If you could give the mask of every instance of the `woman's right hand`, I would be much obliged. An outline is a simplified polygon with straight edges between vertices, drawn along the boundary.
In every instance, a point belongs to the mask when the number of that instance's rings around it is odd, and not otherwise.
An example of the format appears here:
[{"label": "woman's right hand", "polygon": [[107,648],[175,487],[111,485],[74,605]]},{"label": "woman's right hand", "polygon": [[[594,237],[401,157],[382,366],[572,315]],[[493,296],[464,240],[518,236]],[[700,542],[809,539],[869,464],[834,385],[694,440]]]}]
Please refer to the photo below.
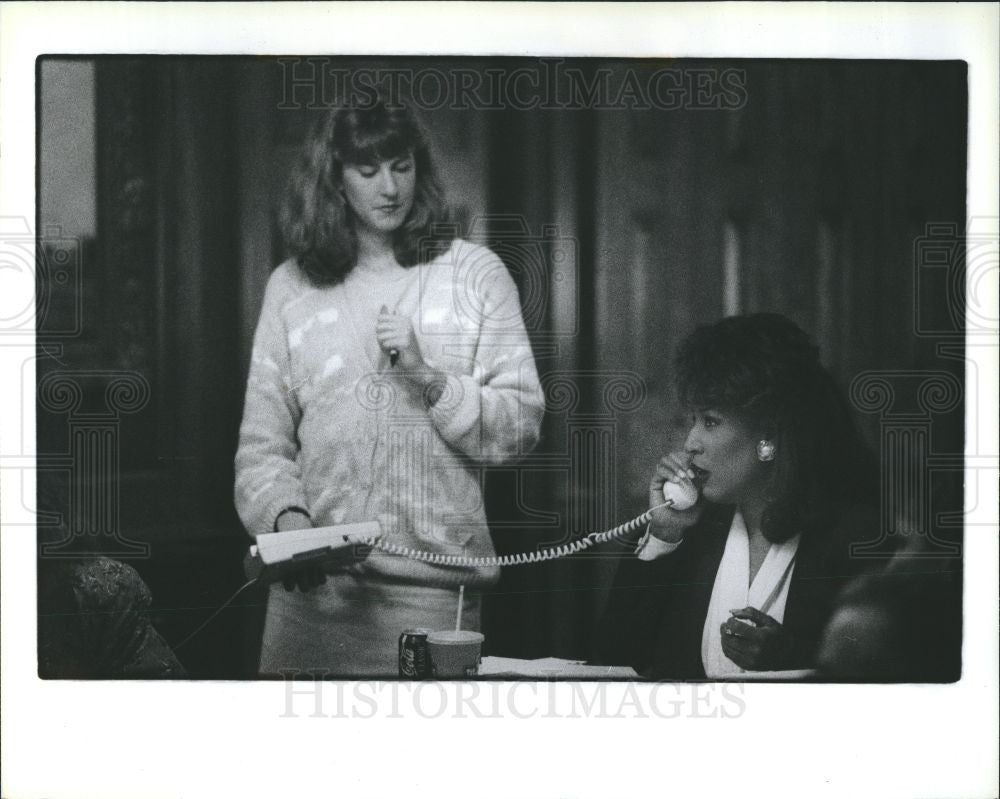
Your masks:
[{"label": "woman's right hand", "polygon": [[688,490],[699,493],[694,483],[695,472],[690,468],[690,458],[685,452],[677,451],[663,456],[658,463],[650,482],[649,491],[650,508],[657,508],[652,511],[650,531],[656,537],[669,543],[679,543],[687,529],[694,525],[700,517],[704,503],[700,500],[691,507],[683,510],[667,507],[655,507],[664,504],[663,486],[668,482],[673,482]]},{"label": "woman's right hand", "polygon": [[[320,565],[312,564],[299,569],[283,579],[283,584],[286,591],[293,591],[297,588],[305,593],[326,582],[326,574]],[[279,516],[276,522],[277,531],[300,530],[312,528],[312,521],[308,515],[295,511],[286,511]]]}]

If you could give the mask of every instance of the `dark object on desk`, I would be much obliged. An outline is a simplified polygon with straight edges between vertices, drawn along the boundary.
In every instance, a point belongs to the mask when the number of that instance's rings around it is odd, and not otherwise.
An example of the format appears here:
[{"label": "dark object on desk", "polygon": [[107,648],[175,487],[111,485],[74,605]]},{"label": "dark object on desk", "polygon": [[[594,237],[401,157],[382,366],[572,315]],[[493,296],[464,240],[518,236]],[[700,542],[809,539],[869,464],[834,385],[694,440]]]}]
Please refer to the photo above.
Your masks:
[{"label": "dark object on desk", "polygon": [[[185,670],[169,646],[154,628],[148,616],[151,603],[151,592],[136,570],[128,565],[93,552],[93,536],[71,536],[66,524],[68,487],[51,473],[39,472],[37,506],[39,512],[37,573],[38,649],[38,675],[48,679],[181,678],[187,676]],[[43,556],[45,545],[57,545],[64,557]],[[55,524],[42,524],[46,517],[55,519]]]},{"label": "dark object on desk", "polygon": [[44,678],[95,679],[131,678],[151,679],[186,677],[185,670],[171,649],[153,627],[147,616],[151,601],[149,589],[132,567],[104,556],[43,564],[39,568],[38,659],[39,676]]},{"label": "dark object on desk", "polygon": [[847,586],[838,599],[837,608],[821,640],[818,655],[818,669],[820,679],[859,682],[953,682],[961,677],[961,579],[957,570],[929,570],[926,564],[914,563],[907,568],[897,564],[878,575],[866,575]]}]

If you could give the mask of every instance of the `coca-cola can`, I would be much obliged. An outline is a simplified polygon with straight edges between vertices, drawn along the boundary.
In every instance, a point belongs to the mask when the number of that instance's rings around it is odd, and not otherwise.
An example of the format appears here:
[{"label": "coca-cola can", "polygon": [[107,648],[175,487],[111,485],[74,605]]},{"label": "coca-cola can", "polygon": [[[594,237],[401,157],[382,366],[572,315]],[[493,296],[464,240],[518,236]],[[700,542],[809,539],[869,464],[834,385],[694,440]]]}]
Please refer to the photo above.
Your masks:
[{"label": "coca-cola can", "polygon": [[430,630],[422,628],[411,628],[403,631],[399,638],[398,651],[398,662],[399,676],[408,679],[425,679],[431,677],[431,669],[428,644],[428,637]]}]

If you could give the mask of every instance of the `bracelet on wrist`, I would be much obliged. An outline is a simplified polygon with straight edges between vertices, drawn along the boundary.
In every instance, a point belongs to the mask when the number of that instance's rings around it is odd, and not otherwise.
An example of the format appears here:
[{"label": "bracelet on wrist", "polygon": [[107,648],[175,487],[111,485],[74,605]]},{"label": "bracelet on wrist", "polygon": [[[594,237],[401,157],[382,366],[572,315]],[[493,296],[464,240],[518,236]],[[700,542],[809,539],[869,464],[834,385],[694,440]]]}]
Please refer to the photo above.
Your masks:
[{"label": "bracelet on wrist", "polygon": [[273,526],[273,531],[278,533],[278,522],[283,515],[287,513],[294,512],[302,514],[311,520],[311,517],[308,511],[298,506],[289,506],[282,509],[275,518]]}]

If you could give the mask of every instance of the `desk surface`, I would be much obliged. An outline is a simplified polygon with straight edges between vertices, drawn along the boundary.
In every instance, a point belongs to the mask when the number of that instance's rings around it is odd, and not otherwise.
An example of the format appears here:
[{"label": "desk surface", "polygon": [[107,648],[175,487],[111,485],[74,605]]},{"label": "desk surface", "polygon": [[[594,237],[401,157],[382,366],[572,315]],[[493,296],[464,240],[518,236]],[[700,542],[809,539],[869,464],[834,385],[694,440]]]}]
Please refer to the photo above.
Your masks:
[{"label": "desk surface", "polygon": [[482,658],[479,670],[479,677],[502,677],[549,679],[555,678],[606,679],[628,680],[638,678],[638,674],[629,666],[598,666],[586,665],[584,661],[576,661],[550,657],[532,660],[487,656]]},{"label": "desk surface", "polygon": [[[479,677],[521,679],[526,678],[547,679],[622,680],[641,679],[632,667],[624,666],[600,666],[588,665],[584,662],[550,657],[532,660],[487,656],[482,658],[479,670]],[[744,672],[726,680],[734,682],[763,681],[798,681],[807,680],[816,674],[810,670],[788,670],[781,671]]]}]

